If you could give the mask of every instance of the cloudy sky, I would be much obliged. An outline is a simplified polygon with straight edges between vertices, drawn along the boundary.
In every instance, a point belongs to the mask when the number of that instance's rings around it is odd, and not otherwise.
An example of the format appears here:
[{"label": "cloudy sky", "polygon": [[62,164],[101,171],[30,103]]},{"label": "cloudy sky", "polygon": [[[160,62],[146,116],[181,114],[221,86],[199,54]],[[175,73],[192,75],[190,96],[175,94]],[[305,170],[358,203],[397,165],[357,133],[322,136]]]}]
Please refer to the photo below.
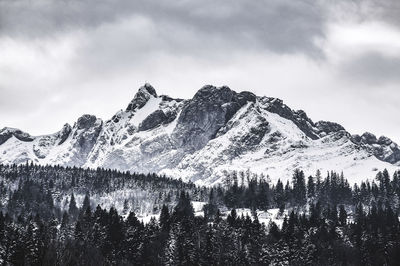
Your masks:
[{"label": "cloudy sky", "polygon": [[139,87],[146,82],[152,83],[158,93],[187,99],[205,84],[226,85],[237,91],[248,90],[257,94],[282,98],[292,109],[304,109],[314,121],[327,120],[339,122],[352,133],[372,132],[378,135],[384,134],[400,143],[400,0],[325,0],[262,0],[258,1],[190,0],[169,1],[141,0],[103,1],[79,0],[0,0],[0,127],[9,126],[20,128],[34,135],[56,132],[67,122],[72,123],[82,114],[89,113],[108,120],[118,109],[124,109]]}]

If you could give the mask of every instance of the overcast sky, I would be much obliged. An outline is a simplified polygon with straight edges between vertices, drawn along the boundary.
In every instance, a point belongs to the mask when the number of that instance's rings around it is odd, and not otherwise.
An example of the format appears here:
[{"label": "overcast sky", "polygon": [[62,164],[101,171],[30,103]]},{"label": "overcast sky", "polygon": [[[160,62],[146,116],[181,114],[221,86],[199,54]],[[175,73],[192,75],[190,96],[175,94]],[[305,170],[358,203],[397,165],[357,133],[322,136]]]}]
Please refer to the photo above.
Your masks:
[{"label": "overcast sky", "polygon": [[372,132],[378,135],[385,135],[400,143],[400,0],[339,0],[335,1],[301,0],[264,0],[254,1],[186,0],[182,1],[128,0],[119,1],[63,0],[52,1],[42,0],[0,0],[0,128],[4,126],[16,127],[35,135],[51,133],[59,130],[65,122],[72,123],[82,114],[89,113],[108,120],[118,109],[124,109],[142,84],[149,81],[160,94],[167,94],[173,97],[189,98],[205,84],[226,85],[237,91],[248,90],[260,95],[282,98],[292,109],[304,109],[314,121],[327,120],[338,122],[352,133]]}]

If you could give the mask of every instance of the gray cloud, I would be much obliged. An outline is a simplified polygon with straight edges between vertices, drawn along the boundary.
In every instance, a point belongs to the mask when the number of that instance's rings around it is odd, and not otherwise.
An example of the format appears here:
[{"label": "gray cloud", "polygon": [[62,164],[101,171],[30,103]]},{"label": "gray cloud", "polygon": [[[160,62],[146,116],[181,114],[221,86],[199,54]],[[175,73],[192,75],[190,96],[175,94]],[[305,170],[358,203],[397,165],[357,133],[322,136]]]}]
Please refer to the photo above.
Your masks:
[{"label": "gray cloud", "polygon": [[340,20],[348,16],[353,20],[356,20],[360,22],[364,21],[373,20],[379,20],[389,24],[393,26],[400,27],[400,19],[398,15],[400,11],[400,2],[397,0],[383,0],[385,1],[377,0],[339,0],[335,1],[322,1],[321,4],[335,13],[330,12],[335,18]]},{"label": "gray cloud", "polygon": [[387,23],[400,28],[400,1],[396,0],[387,0],[383,1],[375,0],[358,0],[366,6],[364,10],[363,15],[364,19],[370,19],[371,17],[379,19]]},{"label": "gray cloud", "polygon": [[[362,0],[322,1],[300,0],[296,1],[286,0],[267,0],[255,1],[239,0],[234,2],[225,0],[217,1],[207,0],[203,1],[187,0],[174,1],[138,0],[105,1],[77,0],[63,0],[59,1],[45,0],[28,1],[24,0],[0,0],[0,36],[7,36],[23,38],[41,38],[70,31],[95,29],[105,24],[113,24],[128,18],[137,17],[148,19],[157,29],[159,45],[169,45],[177,52],[181,49],[198,50],[220,49],[218,41],[225,45],[239,47],[243,49],[253,49],[270,50],[274,52],[283,53],[303,52],[313,56],[321,56],[321,52],[315,41],[325,37],[325,25],[333,16],[341,19],[345,16],[354,17],[360,20],[378,19],[400,28],[400,2],[396,0],[379,1],[375,0]],[[135,35],[130,36],[128,31],[125,37],[125,42],[133,42]],[[192,46],[195,41],[199,44],[196,49]],[[186,44],[188,37],[194,39]]]},{"label": "gray cloud", "polygon": [[[161,1],[149,0],[119,1],[99,1],[94,2],[89,0],[53,1],[39,0],[35,1],[13,0],[0,0],[0,34],[24,38],[36,38],[78,29],[92,29],[108,23],[114,23],[133,16],[147,18],[160,29],[159,34],[177,50],[185,47],[186,34],[198,36],[196,40],[206,48],[212,48],[213,41],[220,40],[231,46],[239,46],[243,48],[254,48],[267,49],[278,52],[300,52],[319,53],[314,41],[318,37],[323,37],[324,17],[324,10],[318,5],[306,0],[295,1],[281,0],[248,1],[242,0],[233,2],[229,1]],[[131,36],[125,36],[128,42]],[[212,43],[207,44],[210,38]]]},{"label": "gray cloud", "polygon": [[371,88],[382,85],[400,82],[400,57],[391,57],[383,55],[377,52],[368,52],[370,53],[363,54],[346,62],[340,66],[340,74],[346,78],[354,80],[371,85]]}]

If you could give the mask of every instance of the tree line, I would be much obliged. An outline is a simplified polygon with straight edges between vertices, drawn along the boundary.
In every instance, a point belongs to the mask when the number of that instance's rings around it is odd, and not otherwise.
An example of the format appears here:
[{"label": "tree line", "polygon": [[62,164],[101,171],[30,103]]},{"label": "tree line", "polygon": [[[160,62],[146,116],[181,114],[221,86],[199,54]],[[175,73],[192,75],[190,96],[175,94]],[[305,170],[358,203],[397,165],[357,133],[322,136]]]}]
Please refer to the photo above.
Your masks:
[{"label": "tree line", "polygon": [[[266,177],[244,172],[228,174],[225,184],[209,188],[159,176],[125,173],[103,169],[85,169],[27,164],[23,165],[0,165],[0,265],[395,265],[400,258],[400,228],[398,219],[400,192],[399,172],[395,172],[391,177],[387,170],[377,173],[376,179],[351,186],[342,173],[328,172],[324,178],[320,172],[306,178],[302,171],[295,169],[291,180],[285,183],[279,180],[273,185]],[[96,195],[135,187],[151,195],[160,217],[145,223],[139,219],[134,209],[125,206],[118,211],[115,207],[105,208],[95,202]],[[277,219],[266,224],[260,222],[258,214],[269,209],[280,209]],[[203,207],[204,215],[195,216],[192,200],[208,202]],[[68,205],[62,205],[56,200],[63,194],[68,196]],[[238,215],[237,208],[250,208],[251,215]],[[80,192],[85,194],[83,201],[78,203],[76,197]]]}]

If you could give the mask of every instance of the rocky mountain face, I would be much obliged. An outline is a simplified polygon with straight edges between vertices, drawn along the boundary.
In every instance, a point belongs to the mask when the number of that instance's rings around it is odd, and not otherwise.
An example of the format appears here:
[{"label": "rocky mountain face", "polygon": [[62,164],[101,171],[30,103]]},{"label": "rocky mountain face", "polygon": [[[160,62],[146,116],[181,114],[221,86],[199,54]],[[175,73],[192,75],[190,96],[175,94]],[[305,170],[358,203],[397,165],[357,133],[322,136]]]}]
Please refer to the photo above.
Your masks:
[{"label": "rocky mountain face", "polygon": [[318,169],[322,171],[335,170],[344,172],[350,180],[357,182],[364,179],[374,177],[377,169],[397,170],[400,165],[400,147],[387,137],[376,138],[372,133],[365,133],[361,136],[349,134],[340,124],[325,121],[313,122],[304,111],[294,111],[277,98],[255,96],[252,92],[236,92],[225,86],[219,88],[208,85],[200,89],[191,100],[174,99],[164,95],[158,96],[156,90],[150,84],[145,84],[138,91],[125,110],[119,110],[109,121],[104,121],[92,115],[82,115],[73,126],[66,124],[58,133],[41,136],[32,136],[18,129],[6,128],[0,130],[0,163],[20,163],[31,161],[41,164],[55,164],[96,168],[102,167],[134,172],[154,172],[203,184],[209,185],[223,181],[225,176],[236,171],[248,171],[269,176],[273,180],[290,178],[294,168],[300,168],[310,175]]}]

